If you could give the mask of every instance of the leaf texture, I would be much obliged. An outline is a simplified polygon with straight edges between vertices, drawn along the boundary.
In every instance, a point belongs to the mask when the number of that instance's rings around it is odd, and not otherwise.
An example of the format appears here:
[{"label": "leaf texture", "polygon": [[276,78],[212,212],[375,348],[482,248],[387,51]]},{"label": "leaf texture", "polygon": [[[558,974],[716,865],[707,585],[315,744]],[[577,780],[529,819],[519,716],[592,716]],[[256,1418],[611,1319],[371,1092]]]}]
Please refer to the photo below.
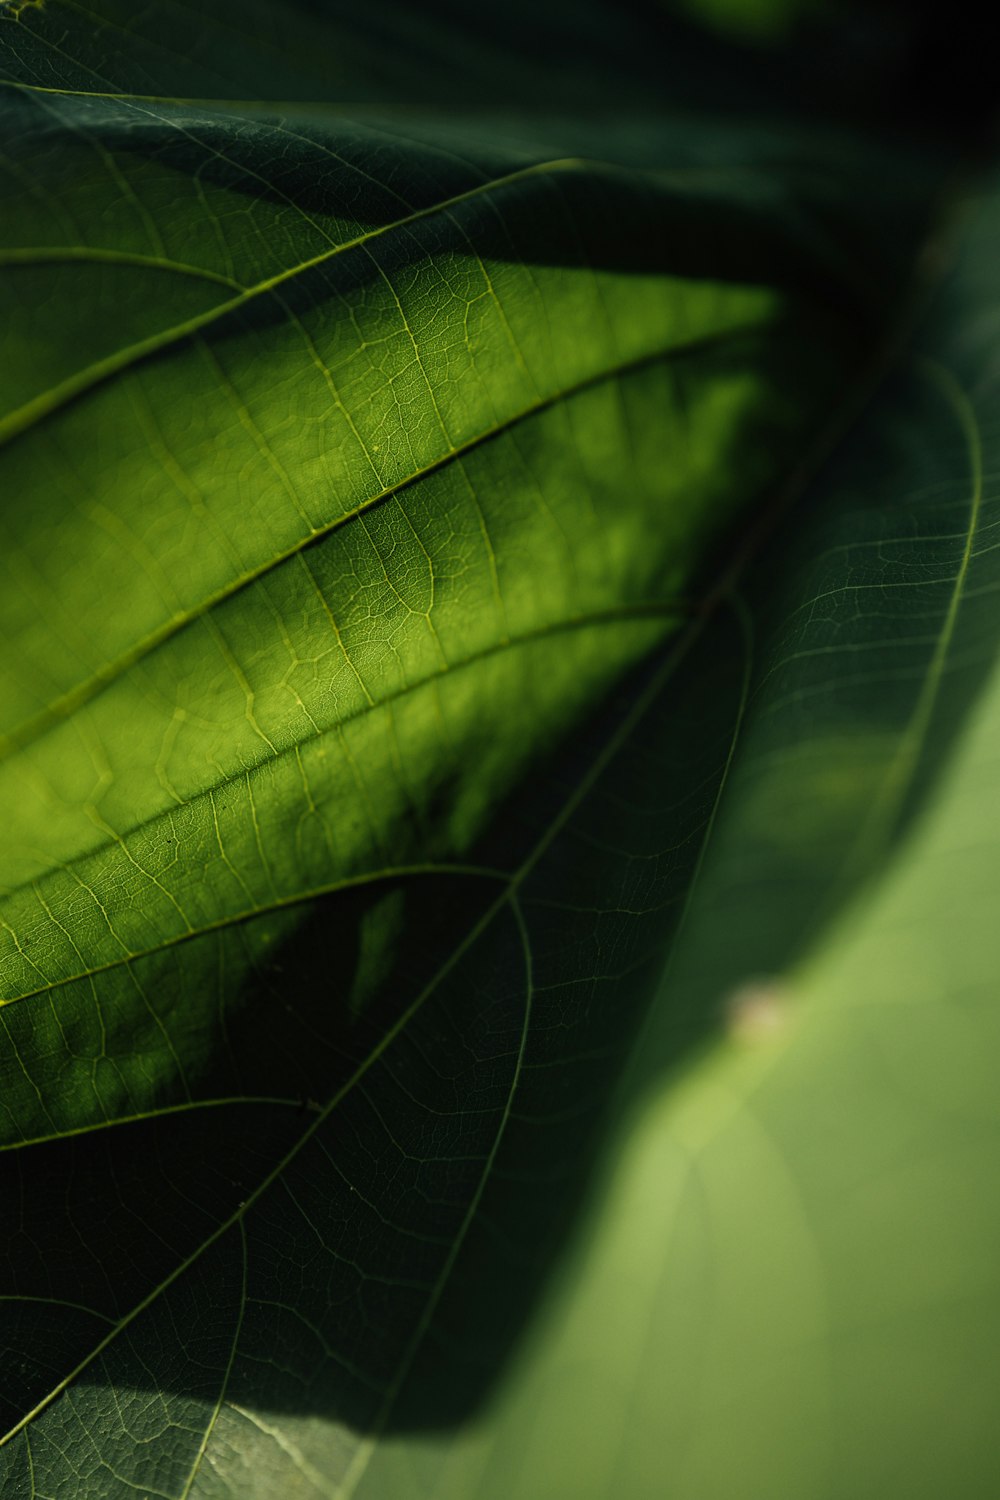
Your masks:
[{"label": "leaf texture", "polygon": [[[746,1245],[741,1162],[773,1211],[773,1263],[798,1268],[802,1226],[741,1126],[757,1078],[791,1079],[770,1158],[805,1162],[829,1217],[844,1156],[812,1161],[801,1115],[851,1064],[807,1045],[865,964],[865,922],[898,997],[905,944],[885,946],[901,838],[932,839],[979,719],[991,655],[989,359],[979,347],[989,207],[928,335],[928,360],[874,402],[870,419],[734,592],[751,516],[784,488],[857,380],[912,245],[927,189],[923,166],[838,133],[732,128],[666,115],[606,127],[538,114],[523,122],[409,109],[243,104],[279,50],[287,100],[331,91],[314,43],[332,22],[291,10],[277,37],[222,9],[196,48],[180,44],[174,6],[131,22],[54,3],[2,18],[9,148],[0,160],[6,345],[0,380],[0,806],[0,1138],[4,1212],[0,1474],[13,1497],[608,1496],[761,1493],[849,1494],[880,1443],[831,1445],[814,1416],[815,1364],[777,1361],[785,1334],[829,1355],[808,1289],[842,1285],[844,1326],[885,1287],[857,1275],[849,1229],[823,1218],[807,1291],[747,1341],[736,1290],[706,1336],[705,1235],[686,1186],[704,1166],[727,1226],[718,1243]],[[893,1160],[880,1074],[859,1091],[859,1134]],[[757,1348],[787,1384],[771,1426],[746,1392]],[[676,1098],[662,1080],[711,1044],[727,994],[730,1036]],[[723,1462],[708,1438],[740,1399],[750,1414]],[[927,1336],[916,1357],[932,1390],[944,1347]],[[772,1026],[778,1041],[745,1062],[738,1039]],[[916,1434],[928,1397],[900,1405],[899,1432]],[[925,998],[936,1018],[959,982],[950,972]],[[870,1178],[845,1184],[860,1233]],[[991,961],[971,947],[970,1005]]]}]

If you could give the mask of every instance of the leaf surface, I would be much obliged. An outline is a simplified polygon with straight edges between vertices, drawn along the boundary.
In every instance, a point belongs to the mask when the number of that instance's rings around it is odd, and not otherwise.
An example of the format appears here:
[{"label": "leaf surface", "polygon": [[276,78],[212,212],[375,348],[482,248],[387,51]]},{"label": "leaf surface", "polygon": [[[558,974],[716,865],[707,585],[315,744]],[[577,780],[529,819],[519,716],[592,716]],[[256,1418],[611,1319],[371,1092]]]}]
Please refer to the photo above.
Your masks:
[{"label": "leaf surface", "polygon": [[[949,734],[978,699],[990,655],[987,452],[974,407],[989,396],[969,333],[879,405],[818,499],[787,521],[739,596],[726,557],[746,561],[749,517],[782,490],[854,386],[912,246],[926,188],[919,165],[838,132],[739,127],[666,115],[596,130],[587,121],[248,104],[261,37],[224,10],[204,49],[169,48],[177,13],[158,6],[133,37],[109,5],[92,28],[56,3],[2,18],[9,76],[1,264],[10,303],[1,389],[0,795],[6,831],[0,862],[0,1158],[11,1225],[2,1273],[4,1481],[14,1496],[463,1495],[653,1494],[669,1472],[693,1495],[723,1495],[753,1444],[734,1445],[731,1471],[685,1435],[695,1419],[713,1433],[749,1359],[716,1376],[742,1338],[738,1311],[711,1343],[661,1259],[666,1235],[697,1244],[681,1177],[646,1222],[630,1175],[707,1116],[719,1141],[722,1212],[739,1217],[719,1085],[735,1048],[690,1075],[677,1127],[661,1077],[708,1042],[734,989],[736,1035],[777,1018],[778,1050],[800,993],[822,992],[828,926],[945,778]],[[636,1337],[652,1315],[715,1361],[702,1390]],[[580,1199],[603,1128],[624,1153],[610,1209]],[[975,243],[949,297],[970,329],[982,303]],[[789,1415],[785,1467],[818,1462],[808,1426]],[[313,23],[288,10],[287,55],[315,52]],[[798,1253],[798,1225],[778,1218],[775,1263]],[[679,1435],[663,1465],[649,1455],[668,1414]],[[224,55],[232,85],[193,101]],[[551,1302],[543,1273],[563,1256],[572,1269]],[[761,1495],[786,1482],[760,1457]],[[530,1340],[493,1388],[523,1324]],[[745,980],[790,973],[749,996]]]},{"label": "leaf surface", "polygon": [[7,101],[19,155],[9,175],[7,275],[14,333],[2,424],[3,512],[0,796],[5,809],[0,950],[12,1073],[3,1095],[5,1140],[35,1140],[203,1097],[289,1093],[242,1062],[222,1067],[244,976],[314,895],[463,859],[503,795],[610,684],[692,609],[690,581],[709,543],[787,470],[848,380],[868,332],[859,289],[885,276],[881,250],[859,272],[850,209],[839,236],[827,225],[829,182],[792,159],[784,186],[731,139],[734,166],[706,165],[665,125],[669,171],[590,161],[561,142],[544,151],[470,141],[456,152],[455,130],[267,115],[262,111],[16,88]]}]

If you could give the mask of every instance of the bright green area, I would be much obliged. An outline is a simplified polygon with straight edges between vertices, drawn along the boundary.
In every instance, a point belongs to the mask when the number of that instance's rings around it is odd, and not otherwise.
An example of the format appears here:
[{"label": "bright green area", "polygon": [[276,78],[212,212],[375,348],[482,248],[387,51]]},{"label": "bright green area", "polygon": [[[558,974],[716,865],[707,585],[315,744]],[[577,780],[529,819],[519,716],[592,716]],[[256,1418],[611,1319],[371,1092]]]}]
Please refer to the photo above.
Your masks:
[{"label": "bright green area", "polygon": [[[667,118],[596,127],[589,121],[175,102],[112,93],[319,96],[339,87],[341,23],[271,6],[270,31],[219,9],[193,47],[169,4],[135,21],[110,2],[96,19],[52,0],[0,25],[13,87],[4,89],[0,511],[0,984],[0,1345],[0,1470],[4,1499],[359,1500],[851,1500],[990,1495],[998,1458],[989,1396],[997,1322],[995,1018],[997,469],[993,264],[1000,197],[978,204],[913,357],[876,391],[858,373],[915,246],[913,172],[845,136]],[[865,416],[805,488],[800,465],[846,394],[864,390]],[[753,524],[796,476],[763,546]]]},{"label": "bright green area", "polygon": [[[836,290],[826,266],[837,246],[794,176],[776,226],[761,214],[770,175],[762,168],[704,168],[696,148],[664,174],[499,144],[456,147],[453,128],[271,117],[253,112],[15,91],[8,106],[18,140],[4,276],[11,312],[0,464],[3,486],[0,617],[7,649],[0,673],[2,992],[13,1057],[1,1105],[5,1140],[35,1139],[219,1092],[218,1054],[258,942],[272,942],[273,921],[233,933],[232,924],[385,873],[463,859],[502,797],[617,677],[690,611],[689,581],[708,544],[804,450],[857,355],[816,295],[785,287],[766,255],[768,237],[785,237],[790,272]],[[672,269],[671,233],[700,219],[733,227],[706,277]],[[662,252],[627,240],[638,231],[664,235]],[[251,1092],[283,1093],[266,1077]],[[238,1073],[224,1093],[250,1087]]]}]

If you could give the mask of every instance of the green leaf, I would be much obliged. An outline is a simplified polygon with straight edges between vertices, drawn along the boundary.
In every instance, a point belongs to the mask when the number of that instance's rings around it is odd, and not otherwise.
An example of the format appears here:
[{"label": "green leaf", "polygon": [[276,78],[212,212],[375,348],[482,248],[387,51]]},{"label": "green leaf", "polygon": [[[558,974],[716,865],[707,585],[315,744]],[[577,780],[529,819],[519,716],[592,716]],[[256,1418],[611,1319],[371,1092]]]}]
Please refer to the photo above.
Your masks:
[{"label": "green leaf", "polygon": [[15,360],[5,366],[4,491],[27,498],[3,513],[0,797],[5,808],[0,945],[11,1061],[0,1126],[6,1142],[37,1140],[202,1098],[312,1094],[297,1062],[274,1072],[243,982],[314,896],[463,860],[501,798],[623,671],[691,610],[690,580],[709,543],[801,453],[870,336],[853,281],[875,296],[885,256],[859,266],[850,208],[838,235],[828,226],[830,181],[792,160],[782,195],[770,170],[745,163],[746,142],[728,141],[736,166],[682,159],[673,124],[662,142],[679,160],[668,172],[600,163],[570,153],[455,142],[456,129],[341,120],[18,89],[8,107],[19,146],[6,253]]},{"label": "green leaf", "polygon": [[[14,1497],[429,1495],[803,1494],[862,1494],[888,1435],[914,1457],[906,1482],[940,1494],[956,1449],[917,1444],[952,1353],[956,1380],[977,1381],[968,1344],[940,1317],[867,1366],[851,1331],[892,1299],[902,1226],[920,1233],[921,1183],[887,1215],[881,1281],[858,1273],[868,1180],[808,1114],[857,1069],[858,1117],[839,1124],[859,1161],[921,1161],[903,1105],[848,1052],[807,1042],[826,1025],[866,1056],[842,1015],[839,973],[905,975],[881,913],[900,870],[940,869],[931,852],[895,862],[901,833],[962,823],[929,800],[975,783],[948,752],[981,697],[991,648],[985,356],[976,344],[988,252],[973,240],[918,373],[880,398],[808,505],[788,505],[853,404],[913,250],[935,162],[838,129],[657,113],[616,119],[238,103],[254,91],[329,98],[340,76],[319,44],[354,36],[359,100],[381,94],[373,36],[303,7],[221,9],[193,43],[165,5],[132,27],[111,2],[95,18],[53,2],[0,17],[9,151],[0,161],[6,349],[0,372],[0,807],[0,1162],[10,1226],[0,1277],[4,1483]],[[872,1410],[865,1385],[903,1362],[925,1385],[835,1451],[810,1402],[840,1337],[848,1349],[836,1399]],[[802,1211],[774,1172],[786,1152],[807,1178],[820,1238],[802,1278]],[[766,1161],[746,1125],[748,1093],[785,1076]],[[965,1266],[945,1235],[926,1294],[932,1314]],[[705,1162],[723,1227],[706,1229],[688,1186]],[[951,975],[927,999],[930,1091]],[[985,1261],[991,1217],[958,1216],[962,1246]],[[932,1094],[943,1182],[954,1185],[947,1110]],[[774,1226],[762,1248],[741,1227],[758,1191]],[[751,1379],[758,1353],[783,1391],[777,1414]],[[822,1325],[809,1295],[826,1278],[844,1300]],[[762,517],[778,527],[741,593],[733,581],[761,545]],[[591,45],[565,98],[602,68]],[[741,1039],[771,1028],[776,1039],[744,1058]],[[486,88],[490,51],[465,39]],[[728,1277],[717,1307],[704,1267]]]}]

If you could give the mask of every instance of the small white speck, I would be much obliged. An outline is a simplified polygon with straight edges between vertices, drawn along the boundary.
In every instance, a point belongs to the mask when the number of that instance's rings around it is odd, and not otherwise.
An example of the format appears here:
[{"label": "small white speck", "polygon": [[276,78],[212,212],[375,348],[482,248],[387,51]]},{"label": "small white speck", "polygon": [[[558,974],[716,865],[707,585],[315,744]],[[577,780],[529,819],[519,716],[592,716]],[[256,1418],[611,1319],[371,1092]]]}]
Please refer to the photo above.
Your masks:
[{"label": "small white speck", "polygon": [[726,1030],[731,1039],[744,1044],[757,1045],[773,1040],[786,1028],[789,1017],[789,990],[781,981],[773,978],[759,978],[747,982],[733,990],[725,1002],[724,1010]]}]

